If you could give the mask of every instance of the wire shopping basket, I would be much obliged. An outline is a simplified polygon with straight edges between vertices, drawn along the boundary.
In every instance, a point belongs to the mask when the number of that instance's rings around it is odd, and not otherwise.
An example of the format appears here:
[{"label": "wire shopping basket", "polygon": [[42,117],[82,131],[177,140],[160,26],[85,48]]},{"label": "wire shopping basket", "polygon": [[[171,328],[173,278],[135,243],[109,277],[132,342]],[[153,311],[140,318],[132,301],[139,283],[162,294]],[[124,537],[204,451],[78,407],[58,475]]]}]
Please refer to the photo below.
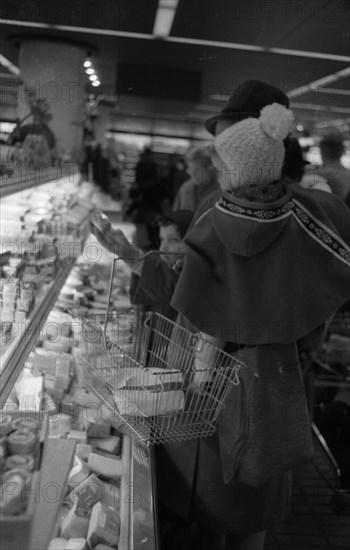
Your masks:
[{"label": "wire shopping basket", "polygon": [[130,435],[137,438],[147,445],[152,444],[191,439],[209,436],[215,431],[218,418],[225,405],[225,401],[233,386],[239,384],[238,371],[245,366],[241,361],[210,343],[202,333],[195,334],[183,327],[156,313],[150,313],[131,320],[128,332],[126,327],[122,328],[118,342],[109,338],[107,327],[108,305],[104,327],[92,324],[88,321],[82,321],[81,342],[83,357],[86,367],[86,382],[89,387],[113,411],[116,421],[122,422]]}]

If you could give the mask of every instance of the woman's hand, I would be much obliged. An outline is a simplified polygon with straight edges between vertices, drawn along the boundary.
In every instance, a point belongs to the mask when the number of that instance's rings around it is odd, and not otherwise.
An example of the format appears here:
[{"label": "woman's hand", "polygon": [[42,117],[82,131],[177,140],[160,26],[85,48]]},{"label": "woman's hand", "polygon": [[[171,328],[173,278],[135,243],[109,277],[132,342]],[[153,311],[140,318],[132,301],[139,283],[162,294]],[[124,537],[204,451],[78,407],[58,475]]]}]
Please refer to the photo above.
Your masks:
[{"label": "woman's hand", "polygon": [[113,229],[108,219],[102,218],[102,225],[101,222],[101,218],[95,219],[93,216],[90,220],[91,231],[95,236],[100,244],[109,251],[117,256],[127,264],[135,273],[139,273],[141,271],[143,263],[142,259],[144,254],[137,246],[129,242],[124,233],[119,229]]},{"label": "woman's hand", "polygon": [[133,260],[137,259],[138,255],[138,249],[128,241],[125,235],[121,230],[108,227],[103,231],[102,231],[97,227],[93,224],[91,224],[92,233],[94,234],[100,244],[109,251],[122,259],[127,259]]}]

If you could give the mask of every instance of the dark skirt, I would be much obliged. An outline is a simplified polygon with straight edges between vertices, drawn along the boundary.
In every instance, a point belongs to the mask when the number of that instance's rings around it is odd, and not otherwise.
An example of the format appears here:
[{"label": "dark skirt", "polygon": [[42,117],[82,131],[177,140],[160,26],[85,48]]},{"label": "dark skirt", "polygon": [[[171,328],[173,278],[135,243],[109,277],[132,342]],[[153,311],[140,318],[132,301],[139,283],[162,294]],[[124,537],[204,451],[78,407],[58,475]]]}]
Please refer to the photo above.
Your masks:
[{"label": "dark skirt", "polygon": [[291,472],[279,476],[257,488],[251,487],[234,480],[227,484],[223,482],[218,441],[218,437],[216,433],[213,436],[193,441],[168,444],[156,447],[157,492],[159,500],[182,520],[189,521],[194,520],[208,530],[229,534],[247,534],[269,529],[289,515],[291,500]]}]

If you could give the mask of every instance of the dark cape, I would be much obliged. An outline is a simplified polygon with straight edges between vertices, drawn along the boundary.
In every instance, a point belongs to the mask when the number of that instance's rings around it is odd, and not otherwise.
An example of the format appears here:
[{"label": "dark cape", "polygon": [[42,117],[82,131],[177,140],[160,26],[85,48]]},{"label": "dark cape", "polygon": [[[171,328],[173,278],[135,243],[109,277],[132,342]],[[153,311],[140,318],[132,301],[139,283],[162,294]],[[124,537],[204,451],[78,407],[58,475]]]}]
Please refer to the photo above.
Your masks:
[{"label": "dark cape", "polygon": [[300,366],[298,350],[318,345],[323,323],[350,297],[350,212],[340,199],[322,191],[284,188],[280,183],[260,192],[250,188],[246,194],[240,189],[238,195],[226,194],[207,210],[203,205],[202,213],[186,237],[187,250],[185,262],[171,303],[197,329],[239,346],[238,356],[247,367],[240,370],[240,384],[233,387],[218,420],[218,431],[212,436],[193,441],[166,444],[156,449],[157,459],[158,494],[161,501],[182,518],[195,517],[198,524],[222,533],[244,534],[269,529],[288,515],[290,508],[290,470],[310,458],[312,451],[310,424]]},{"label": "dark cape", "polygon": [[350,214],[343,202],[329,193],[299,189],[287,189],[283,197],[272,203],[250,201],[226,193],[213,208],[204,213],[186,237],[187,251],[183,269],[173,296],[172,306],[184,315],[199,330],[227,341],[250,345],[294,342],[308,334],[325,322],[350,297]]}]

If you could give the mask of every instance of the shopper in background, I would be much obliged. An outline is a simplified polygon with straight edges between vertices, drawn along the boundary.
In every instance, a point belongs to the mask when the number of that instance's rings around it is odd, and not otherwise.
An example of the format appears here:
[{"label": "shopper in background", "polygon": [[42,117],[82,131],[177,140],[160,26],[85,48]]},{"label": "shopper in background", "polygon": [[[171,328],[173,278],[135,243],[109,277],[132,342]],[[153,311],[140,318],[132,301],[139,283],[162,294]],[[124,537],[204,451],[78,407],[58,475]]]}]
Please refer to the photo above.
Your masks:
[{"label": "shopper in background", "polygon": [[184,254],[183,240],[194,213],[186,210],[178,210],[159,217],[157,221],[160,242],[159,251],[151,251],[146,254],[134,244],[129,242],[122,231],[113,229],[109,224],[102,232],[92,223],[92,231],[102,246],[118,256],[130,267],[132,274],[130,289],[130,297],[132,305],[143,306],[144,311],[151,311],[159,313],[175,322],[177,312],[169,305],[178,279],[177,262]]},{"label": "shopper in background", "polygon": [[331,193],[332,191],[325,178],[321,176],[316,171],[307,169],[310,164],[304,160],[303,151],[297,138],[293,136],[289,136],[285,143],[286,150],[285,159],[282,170],[283,181],[287,184],[295,184],[307,189],[316,189]]},{"label": "shopper in background", "polygon": [[178,192],[183,183],[184,183],[189,179],[189,175],[187,169],[186,163],[184,158],[181,157],[176,160],[174,164],[173,177],[173,185],[171,195],[171,200],[172,205]]},{"label": "shopper in background", "polygon": [[194,213],[186,210],[177,210],[179,211],[169,212],[157,220],[157,224],[159,228],[159,236],[160,244],[159,249],[160,255],[157,251],[153,251],[147,254],[143,261],[141,270],[133,274],[130,287],[130,300],[133,305],[137,306],[141,306],[143,311],[152,311],[163,315],[172,321],[176,321],[177,313],[170,305],[174,290],[179,276],[179,272],[177,268],[179,261],[183,258],[185,250],[184,248],[183,239],[187,231]]},{"label": "shopper in background", "polygon": [[[186,237],[186,259],[171,303],[188,321],[215,343],[229,351],[239,350],[248,367],[242,373],[245,387],[256,388],[241,410],[237,400],[228,403],[226,408],[233,413],[220,419],[218,434],[201,440],[163,445],[157,454],[158,493],[161,501],[176,517],[197,522],[197,548],[223,549],[220,533],[226,533],[226,549],[260,550],[263,546],[265,531],[289,515],[291,490],[288,459],[300,460],[310,455],[310,429],[305,396],[298,367],[298,351],[320,344],[323,324],[350,295],[350,262],[348,248],[350,241],[349,213],[341,201],[329,193],[287,188],[280,178],[284,154],[282,140],[288,129],[288,118],[276,108],[263,120],[256,121],[263,106],[260,101],[279,103],[288,107],[288,98],[279,90],[264,83],[251,81],[242,85],[231,98],[231,110],[227,120],[221,118],[215,141],[215,155],[223,197],[215,207],[203,212]],[[298,417],[283,413],[284,407],[291,411],[298,409]],[[253,486],[258,476],[266,480]],[[271,460],[279,454],[279,458],[272,467]],[[275,405],[274,413],[267,413]]]},{"label": "shopper in background", "polygon": [[350,171],[342,165],[341,160],[345,150],[342,137],[339,133],[332,132],[323,137],[320,143],[320,151],[323,165],[319,170],[319,174],[325,178],[333,193],[344,200],[350,192]]},{"label": "shopper in background", "polygon": [[[157,244],[157,236],[155,232],[154,223],[157,216],[162,212],[158,186],[158,168],[153,156],[152,150],[147,146],[136,165],[135,174],[135,181],[130,193],[131,204],[126,213],[136,225],[137,229],[137,242],[140,247],[144,249],[154,249]],[[145,234],[141,234],[144,230]]]},{"label": "shopper in background", "polygon": [[173,209],[178,210],[182,209],[189,210],[194,212],[205,198],[218,188],[218,186],[216,170],[212,162],[211,156],[206,147],[193,147],[187,152],[186,157],[187,172],[191,178],[181,185],[174,200]]}]

